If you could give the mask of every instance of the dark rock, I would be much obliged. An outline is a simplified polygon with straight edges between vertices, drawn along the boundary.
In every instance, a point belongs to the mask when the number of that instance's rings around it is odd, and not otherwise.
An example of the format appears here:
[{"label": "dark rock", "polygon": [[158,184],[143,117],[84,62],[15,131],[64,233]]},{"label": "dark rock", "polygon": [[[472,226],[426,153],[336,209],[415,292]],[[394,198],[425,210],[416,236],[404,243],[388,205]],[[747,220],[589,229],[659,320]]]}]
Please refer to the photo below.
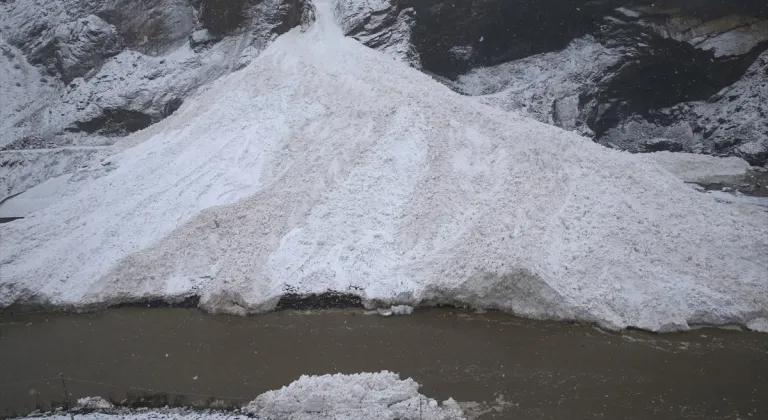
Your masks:
[{"label": "dark rock", "polygon": [[175,112],[183,103],[183,99],[179,98],[173,98],[164,105],[162,114],[164,118],[169,116]]},{"label": "dark rock", "polygon": [[297,26],[306,27],[315,20],[314,6],[312,4],[311,0],[282,0],[277,12],[271,22],[274,26],[272,32],[279,35],[284,33]]},{"label": "dark rock", "polygon": [[103,114],[87,121],[79,121],[75,123],[76,129],[90,133],[98,133],[106,135],[125,135],[148,127],[152,122],[152,118],[148,115],[138,111],[123,109],[116,109],[108,108],[103,110]]},{"label": "dark rock", "polygon": [[146,54],[155,55],[161,54],[181,44],[192,33],[195,23],[195,12],[189,0],[97,0],[89,2],[83,2],[83,7],[115,26],[123,37],[127,47]]},{"label": "dark rock", "polygon": [[657,152],[662,151],[679,152],[683,151],[683,145],[678,141],[673,140],[669,139],[660,138],[656,138],[645,141],[642,145],[644,152]]},{"label": "dark rock", "polygon": [[280,299],[275,310],[280,310],[293,309],[297,310],[318,309],[351,308],[363,308],[362,300],[358,295],[347,294],[329,291],[324,293],[317,294],[303,295],[292,293],[286,293]]},{"label": "dark rock", "polygon": [[[750,92],[730,93],[727,88],[742,79],[768,73],[768,68],[746,71],[759,55],[768,48],[768,2],[761,0],[726,2],[718,0],[642,0],[630,2],[617,0],[532,1],[472,0],[453,2],[438,0],[391,0],[386,2],[337,3],[336,10],[345,33],[372,47],[400,57],[434,75],[439,80],[451,79],[474,68],[492,66],[540,53],[561,50],[576,38],[591,35],[607,48],[611,57],[595,63],[583,59],[591,54],[564,55],[561,61],[583,60],[584,71],[543,61],[530,61],[542,71],[566,71],[568,76],[552,75],[552,83],[562,83],[565,87],[518,81],[488,82],[486,87],[497,88],[473,93],[486,95],[514,85],[507,97],[490,104],[533,114],[535,118],[589,135],[604,144],[615,144],[624,149],[639,152],[660,149],[738,155],[753,163],[765,164],[765,130],[761,125],[768,113],[759,106],[768,87],[750,82]],[[707,101],[721,108],[727,108],[728,115],[713,116],[713,110],[704,111],[701,102]],[[508,69],[526,74],[522,64]],[[448,81],[449,86],[463,90],[458,82]],[[485,72],[491,78],[499,77],[499,73]],[[599,67],[613,59],[611,66]]]},{"label": "dark rock", "polygon": [[562,49],[573,39],[590,33],[597,19],[611,10],[613,1],[576,0],[572,1],[552,0],[518,0],[500,1],[477,0],[454,2],[435,0],[404,0],[404,6],[414,8],[416,17],[412,35],[412,42],[420,57],[424,70],[452,79],[474,66],[487,66],[522,58],[535,54]]},{"label": "dark rock", "polygon": [[[94,15],[90,15],[84,18],[57,27],[53,39],[53,57],[55,65],[65,84],[76,78],[84,75],[89,71],[99,66],[107,58],[117,54],[125,47],[122,38],[117,32],[116,28]],[[41,57],[42,62],[47,58]]]},{"label": "dark rock", "polygon": [[215,36],[230,33],[240,26],[246,20],[246,14],[244,9],[246,4],[246,0],[201,0],[199,8],[200,12],[200,22],[209,32]]},{"label": "dark rock", "polygon": [[[608,69],[595,86],[581,95],[580,101],[584,120],[598,138],[632,114],[649,117],[653,112],[679,103],[704,100],[738,80],[767,44],[742,56],[716,58],[712,52],[700,50],[687,43],[663,37],[646,28],[621,22],[612,22],[597,33],[597,40],[622,52],[622,58],[617,64]],[[661,120],[665,117],[657,113],[653,116]]]}]

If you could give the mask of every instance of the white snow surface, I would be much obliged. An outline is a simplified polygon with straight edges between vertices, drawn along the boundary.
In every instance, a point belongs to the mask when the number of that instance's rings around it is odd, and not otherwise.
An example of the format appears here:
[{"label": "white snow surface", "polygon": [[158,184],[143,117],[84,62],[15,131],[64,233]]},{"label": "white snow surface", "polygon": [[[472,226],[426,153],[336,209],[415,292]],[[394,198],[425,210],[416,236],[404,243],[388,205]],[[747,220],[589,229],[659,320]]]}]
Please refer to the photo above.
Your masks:
[{"label": "white snow surface", "polygon": [[724,204],[683,184],[682,180],[651,159],[605,148],[573,133],[485,105],[454,92],[424,74],[343,36],[333,19],[330,4],[317,1],[317,22],[306,32],[294,30],[280,37],[246,68],[221,78],[167,119],[125,139],[136,146],[110,158],[115,169],[26,218],[0,225],[0,307],[22,301],[81,308],[148,298],[175,298],[199,294],[201,307],[214,312],[255,313],[273,309],[283,293],[320,293],[330,290],[360,295],[369,308],[444,302],[499,309],[530,317],[595,321],[609,328],[637,327],[657,331],[687,329],[689,324],[742,324],[768,315],[768,217],[757,207]]},{"label": "white snow surface", "polygon": [[247,405],[243,410],[263,419],[304,419],[331,418],[337,420],[354,420],[363,419],[378,420],[401,419],[446,420],[451,419],[459,420],[464,418],[461,408],[454,400],[450,399],[440,404],[435,400],[426,398],[418,393],[419,384],[412,379],[401,380],[397,374],[386,371],[378,373],[342,374],[315,376],[304,376],[280,390],[266,392]]},{"label": "white snow surface", "polygon": [[756,318],[748,323],[746,326],[751,330],[755,331],[760,332],[768,333],[768,318]]},{"label": "white snow surface", "polygon": [[[461,420],[465,418],[459,405],[452,399],[439,403],[418,393],[419,384],[410,378],[403,380],[395,373],[384,371],[376,373],[342,374],[311,376],[304,376],[281,389],[261,394],[238,413],[208,411],[202,412],[180,409],[169,409],[142,411],[115,410],[78,415],[77,418],[94,419],[186,419],[247,419],[249,415],[262,420],[310,420],[323,419],[346,420],[390,420],[394,419],[409,420]],[[112,405],[97,396],[78,400],[78,404],[86,408],[108,410]],[[30,418],[61,420],[70,419],[67,415]]]}]

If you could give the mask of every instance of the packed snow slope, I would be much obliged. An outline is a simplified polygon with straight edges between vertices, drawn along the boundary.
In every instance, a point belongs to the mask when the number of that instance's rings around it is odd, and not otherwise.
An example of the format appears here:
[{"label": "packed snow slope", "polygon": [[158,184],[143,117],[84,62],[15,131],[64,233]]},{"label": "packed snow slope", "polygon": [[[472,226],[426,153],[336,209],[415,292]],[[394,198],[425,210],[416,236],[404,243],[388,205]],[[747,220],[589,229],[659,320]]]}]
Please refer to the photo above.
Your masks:
[{"label": "packed snow slope", "polygon": [[280,37],[246,68],[220,79],[165,120],[127,138],[137,145],[111,158],[112,171],[99,178],[68,186],[58,201],[24,219],[2,225],[0,304],[31,303],[77,308],[154,298],[171,299],[197,294],[202,307],[215,312],[252,313],[271,310],[284,293],[321,293],[329,290],[360,295],[367,305],[454,303],[501,309],[530,317],[595,321],[613,329],[632,326],[652,330],[686,329],[691,324],[747,324],[768,317],[768,215],[757,207],[720,203],[711,196],[693,190],[651,158],[610,150],[572,133],[465,98],[408,66],[342,35],[328,3],[316,1],[317,22],[305,32],[296,29]]}]

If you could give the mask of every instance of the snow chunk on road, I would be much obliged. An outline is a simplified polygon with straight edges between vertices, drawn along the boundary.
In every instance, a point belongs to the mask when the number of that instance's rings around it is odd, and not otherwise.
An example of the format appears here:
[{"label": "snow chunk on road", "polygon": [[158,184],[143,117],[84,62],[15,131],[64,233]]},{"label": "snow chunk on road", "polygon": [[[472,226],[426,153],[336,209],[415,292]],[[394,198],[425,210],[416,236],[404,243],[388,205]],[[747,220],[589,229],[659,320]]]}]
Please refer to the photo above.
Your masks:
[{"label": "snow chunk on road", "polygon": [[[461,420],[465,418],[459,405],[452,399],[439,403],[418,393],[419,384],[410,378],[403,380],[395,373],[384,371],[376,373],[341,374],[314,376],[304,376],[281,389],[263,393],[241,410],[242,414],[231,412],[198,412],[182,409],[162,409],[145,411],[111,410],[112,405],[98,397],[81,398],[77,403],[86,408],[110,410],[106,412],[83,414],[76,417],[95,420],[108,419],[142,420],[147,419],[246,419],[254,415],[257,419],[302,420],[327,419],[342,420],[389,420],[393,419],[414,420]],[[69,419],[69,415],[27,417],[54,420]],[[99,402],[98,406],[84,405]]]},{"label": "snow chunk on road", "polygon": [[411,379],[401,380],[397,374],[384,371],[379,373],[365,373],[349,375],[340,374],[317,376],[303,376],[298,380],[279,390],[264,393],[251,402],[244,410],[261,418],[297,419],[326,418],[355,420],[360,419],[422,419],[426,420],[453,419],[464,419],[462,411],[456,402],[450,399],[441,405],[435,400],[426,398],[418,393],[419,384]]},{"label": "snow chunk on road", "polygon": [[245,69],[222,78],[167,119],[125,140],[138,145],[110,159],[115,169],[31,216],[0,226],[1,249],[0,307],[20,301],[78,307],[148,299],[200,296],[200,306],[215,312],[254,313],[274,309],[281,295],[337,292],[359,295],[368,307],[448,303],[500,309],[529,317],[596,321],[609,328],[637,327],[657,331],[687,329],[689,324],[746,324],[756,317],[768,317],[768,218],[760,208],[720,203],[713,196],[694,191],[655,159],[607,149],[573,133],[478,103],[454,92],[425,75],[343,36],[327,3],[317,2],[317,23],[306,32],[294,30],[280,37]]},{"label": "snow chunk on road", "polygon": [[113,409],[114,405],[110,402],[101,397],[84,397],[77,400],[77,407],[81,409],[98,410],[104,410]]}]

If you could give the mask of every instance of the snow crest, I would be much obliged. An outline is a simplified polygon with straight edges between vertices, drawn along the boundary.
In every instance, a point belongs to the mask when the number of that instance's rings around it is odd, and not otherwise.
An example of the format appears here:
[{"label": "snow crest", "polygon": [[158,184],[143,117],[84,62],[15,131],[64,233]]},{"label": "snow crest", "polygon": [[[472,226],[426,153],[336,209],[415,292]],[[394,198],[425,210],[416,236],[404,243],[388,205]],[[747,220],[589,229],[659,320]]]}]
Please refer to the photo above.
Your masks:
[{"label": "snow crest", "polygon": [[454,92],[425,75],[342,35],[328,3],[317,1],[317,23],[304,33],[296,29],[280,37],[246,68],[224,77],[168,118],[126,139],[136,146],[110,158],[115,169],[26,218],[0,226],[1,244],[0,307],[23,301],[77,307],[143,299],[200,296],[200,306],[215,312],[254,313],[273,309],[282,294],[334,291],[359,295],[368,307],[448,303],[500,309],[531,317],[596,321],[609,328],[637,327],[652,330],[687,329],[689,324],[745,324],[768,313],[768,216],[757,207],[723,203],[690,188],[655,160],[603,148],[587,139],[516,114],[486,106]]}]

